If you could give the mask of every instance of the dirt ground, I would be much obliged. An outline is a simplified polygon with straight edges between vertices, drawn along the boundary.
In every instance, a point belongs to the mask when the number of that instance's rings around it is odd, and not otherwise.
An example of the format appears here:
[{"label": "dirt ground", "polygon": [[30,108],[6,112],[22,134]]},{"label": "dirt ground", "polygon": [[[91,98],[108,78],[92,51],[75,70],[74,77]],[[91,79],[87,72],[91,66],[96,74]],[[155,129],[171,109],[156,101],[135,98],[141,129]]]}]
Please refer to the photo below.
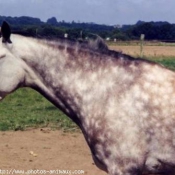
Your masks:
[{"label": "dirt ground", "polygon": [[[0,174],[2,174],[2,170],[5,170],[7,175],[7,170],[10,171],[14,169],[17,170],[47,170],[45,171],[53,170],[57,170],[55,174],[66,174],[61,170],[68,170],[70,174],[75,174],[98,175],[105,175],[107,174],[100,170],[94,165],[91,155],[90,151],[81,133],[65,133],[62,131],[53,131],[49,129],[32,129],[25,131],[16,131],[0,132]],[[19,172],[15,174],[24,174]],[[76,170],[82,170],[80,171],[74,171]]]}]

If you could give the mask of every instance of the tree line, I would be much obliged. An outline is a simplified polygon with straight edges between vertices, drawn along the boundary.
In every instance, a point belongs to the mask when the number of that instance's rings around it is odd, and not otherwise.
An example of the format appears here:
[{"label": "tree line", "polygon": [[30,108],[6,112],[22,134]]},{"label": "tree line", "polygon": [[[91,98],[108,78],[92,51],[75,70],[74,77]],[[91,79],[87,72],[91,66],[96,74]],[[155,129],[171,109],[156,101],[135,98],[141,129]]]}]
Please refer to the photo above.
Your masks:
[{"label": "tree line", "polygon": [[49,18],[45,23],[38,18],[34,18],[25,16],[21,17],[10,17],[0,16],[0,24],[5,20],[11,25],[14,33],[20,33],[27,36],[44,37],[54,37],[63,38],[67,34],[69,39],[85,39],[94,36],[91,34],[96,34],[100,36],[105,39],[108,38],[112,40],[116,39],[117,40],[138,40],[141,34],[145,34],[145,40],[154,40],[175,41],[175,24],[171,24],[167,22],[150,22],[138,21],[135,25],[112,26],[92,23],[78,22],[73,21],[71,22],[66,22],[63,20],[58,22],[55,17]]}]

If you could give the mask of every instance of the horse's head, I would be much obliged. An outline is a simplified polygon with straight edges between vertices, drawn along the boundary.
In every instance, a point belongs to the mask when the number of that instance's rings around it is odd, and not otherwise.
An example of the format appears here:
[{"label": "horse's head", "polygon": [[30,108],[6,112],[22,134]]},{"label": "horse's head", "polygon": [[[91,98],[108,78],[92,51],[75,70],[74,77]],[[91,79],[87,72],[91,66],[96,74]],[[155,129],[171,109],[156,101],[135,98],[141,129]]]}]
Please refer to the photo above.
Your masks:
[{"label": "horse's head", "polygon": [[2,37],[2,41],[0,44],[0,100],[1,100],[8,94],[12,92],[18,88],[24,81],[24,70],[22,66],[22,61],[11,52],[11,47],[12,49],[13,45],[10,39],[11,34],[11,30],[9,25],[5,22],[4,21],[1,27],[0,36]]}]

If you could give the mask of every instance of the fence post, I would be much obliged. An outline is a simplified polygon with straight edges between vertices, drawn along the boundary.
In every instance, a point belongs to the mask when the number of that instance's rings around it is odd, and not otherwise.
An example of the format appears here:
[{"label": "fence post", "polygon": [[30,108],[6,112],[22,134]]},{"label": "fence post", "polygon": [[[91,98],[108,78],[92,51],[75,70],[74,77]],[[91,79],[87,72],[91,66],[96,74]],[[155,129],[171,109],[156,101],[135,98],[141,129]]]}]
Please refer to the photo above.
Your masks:
[{"label": "fence post", "polygon": [[145,35],[143,34],[141,34],[140,39],[140,57],[143,57],[143,46]]}]

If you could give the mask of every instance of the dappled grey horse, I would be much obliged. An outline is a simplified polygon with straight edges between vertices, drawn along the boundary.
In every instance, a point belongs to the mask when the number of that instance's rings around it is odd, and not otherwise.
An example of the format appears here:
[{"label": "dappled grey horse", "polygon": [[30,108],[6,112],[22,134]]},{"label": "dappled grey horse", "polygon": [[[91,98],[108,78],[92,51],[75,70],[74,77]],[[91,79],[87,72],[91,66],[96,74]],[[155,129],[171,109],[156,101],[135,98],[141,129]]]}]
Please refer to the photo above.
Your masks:
[{"label": "dappled grey horse", "polygon": [[92,153],[96,165],[110,175],[140,175],[144,173],[167,174],[175,174],[175,90],[175,73],[167,69],[162,66],[146,60],[136,59],[118,52],[108,50],[106,47],[100,51],[87,45],[66,41],[51,41],[21,36],[16,34],[11,35],[11,31],[9,25],[4,21],[1,28],[2,41],[0,44],[0,98],[1,100],[8,94],[21,87],[31,87],[39,92],[71,118],[81,129]]}]

